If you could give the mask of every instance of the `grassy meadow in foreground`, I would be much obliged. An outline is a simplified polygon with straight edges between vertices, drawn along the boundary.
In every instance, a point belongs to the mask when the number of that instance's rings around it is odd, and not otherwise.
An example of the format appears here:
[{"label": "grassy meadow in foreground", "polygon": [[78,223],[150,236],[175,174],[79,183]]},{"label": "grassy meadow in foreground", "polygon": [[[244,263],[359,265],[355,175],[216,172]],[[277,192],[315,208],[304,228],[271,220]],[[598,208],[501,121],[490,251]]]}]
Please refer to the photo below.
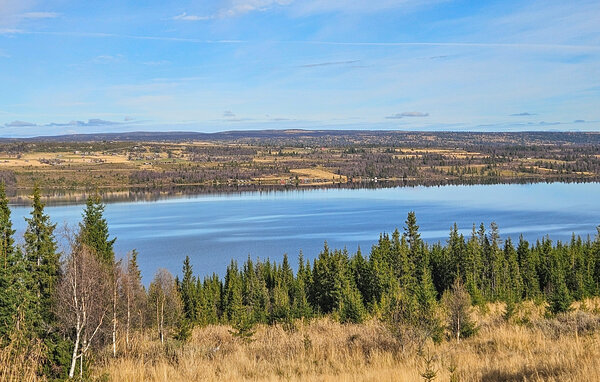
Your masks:
[{"label": "grassy meadow in foreground", "polygon": [[99,362],[93,373],[98,379],[113,381],[235,381],[243,380],[262,381],[413,381],[427,380],[427,372],[436,381],[587,381],[600,380],[600,334],[597,330],[600,324],[600,300],[594,299],[574,304],[572,311],[553,318],[545,318],[543,307],[527,302],[519,304],[509,321],[505,321],[505,303],[488,304],[485,308],[472,308],[471,315],[478,324],[477,335],[459,342],[452,340],[434,344],[430,340],[422,342],[416,337],[394,335],[381,321],[371,320],[363,324],[341,324],[328,318],[317,319],[306,323],[298,322],[292,327],[259,325],[250,342],[232,335],[231,327],[221,325],[195,329],[188,344],[161,346],[160,341],[147,336],[143,339],[137,338],[131,354],[114,360],[108,355]]}]

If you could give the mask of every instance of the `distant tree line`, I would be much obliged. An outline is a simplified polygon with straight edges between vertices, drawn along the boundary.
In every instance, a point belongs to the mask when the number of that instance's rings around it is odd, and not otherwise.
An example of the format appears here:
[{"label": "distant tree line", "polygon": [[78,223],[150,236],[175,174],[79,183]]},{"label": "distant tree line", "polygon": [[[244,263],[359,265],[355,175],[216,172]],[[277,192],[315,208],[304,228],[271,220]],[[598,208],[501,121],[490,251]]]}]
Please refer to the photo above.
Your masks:
[{"label": "distant tree line", "polygon": [[[293,270],[286,254],[281,262],[247,259],[241,266],[232,260],[223,278],[216,274],[200,277],[194,275],[190,257],[185,258],[181,276],[175,277],[165,269],[158,270],[148,288],[143,287],[135,249],[122,260],[116,260],[104,213],[104,205],[97,195],[88,198],[79,227],[66,233],[69,245],[67,253],[59,253],[54,225],[44,210],[40,189],[36,187],[32,196],[32,209],[21,245],[15,243],[8,203],[2,184],[0,191],[0,353],[27,354],[27,359],[36,360],[34,371],[50,380],[86,377],[91,362],[100,355],[118,357],[131,352],[140,332],[149,334],[162,343],[187,340],[194,326],[225,324],[232,326],[232,334],[251,341],[254,324],[277,324],[292,328],[297,322],[327,315],[341,322],[359,323],[370,318],[384,320],[400,338],[411,331],[440,342],[447,336],[459,340],[476,332],[468,312],[470,307],[497,301],[506,302],[506,317],[513,313],[515,304],[527,299],[546,305],[550,315],[567,311],[573,301],[600,295],[600,229],[594,240],[573,236],[569,242],[553,242],[546,237],[531,245],[521,236],[516,244],[511,239],[501,240],[496,223],[487,228],[482,224],[465,237],[454,224],[445,243],[428,244],[421,238],[414,211],[408,214],[403,230],[381,235],[367,257],[359,250],[352,255],[345,249],[330,249],[327,244],[312,262],[299,255],[297,269]],[[0,365],[0,375],[8,368],[18,369],[17,365]]]}]

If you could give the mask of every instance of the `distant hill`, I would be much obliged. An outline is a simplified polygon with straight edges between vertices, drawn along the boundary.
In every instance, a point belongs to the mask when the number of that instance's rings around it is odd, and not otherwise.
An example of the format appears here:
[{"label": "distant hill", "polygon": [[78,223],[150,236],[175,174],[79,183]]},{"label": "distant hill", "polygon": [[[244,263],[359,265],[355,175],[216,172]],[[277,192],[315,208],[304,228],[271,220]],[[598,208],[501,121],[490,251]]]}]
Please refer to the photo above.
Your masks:
[{"label": "distant hill", "polygon": [[506,144],[573,144],[584,145],[589,144],[596,145],[600,144],[600,132],[440,132],[365,130],[308,130],[294,129],[292,130],[263,130],[229,131],[210,133],[179,131],[163,132],[150,132],[146,131],[115,133],[79,134],[52,136],[44,136],[29,138],[1,138],[0,142],[30,141],[65,142],[131,141],[157,141],[172,142],[195,141],[258,141],[276,143],[291,143],[338,144],[347,145],[365,143],[375,144],[432,143],[447,145],[458,144],[474,144],[483,145]]}]

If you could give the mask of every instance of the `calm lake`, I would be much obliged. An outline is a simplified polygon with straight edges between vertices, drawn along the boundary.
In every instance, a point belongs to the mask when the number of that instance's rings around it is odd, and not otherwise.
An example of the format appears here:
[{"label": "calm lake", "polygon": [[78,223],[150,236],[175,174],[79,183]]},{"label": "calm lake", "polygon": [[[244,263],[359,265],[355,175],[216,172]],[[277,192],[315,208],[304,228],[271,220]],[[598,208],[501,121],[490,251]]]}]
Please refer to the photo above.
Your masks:
[{"label": "calm lake", "polygon": [[[553,183],[553,184],[408,187],[373,189],[341,189],[253,192],[234,194],[202,195],[145,202],[120,202],[107,204],[105,212],[112,237],[116,237],[117,256],[121,257],[134,248],[140,252],[139,260],[145,285],[149,283],[157,268],[162,267],[180,275],[183,259],[189,254],[196,274],[204,275],[214,272],[223,275],[227,265],[233,257],[241,264],[248,256],[281,260],[284,253],[288,253],[292,264],[296,264],[298,252],[302,250],[306,258],[315,258],[327,240],[330,247],[341,248],[345,246],[353,253],[359,245],[367,253],[381,232],[392,232],[397,226],[401,231],[408,211],[415,210],[422,237],[430,242],[445,241],[451,226],[456,222],[462,233],[469,236],[473,224],[497,222],[503,239],[509,236],[516,240],[521,233],[532,242],[548,233],[553,240],[568,240],[573,232],[584,237],[596,235],[596,226],[600,224],[600,183],[573,184]],[[80,220],[83,205],[47,206],[47,212],[55,223],[75,225]],[[13,223],[18,235],[22,236],[29,207],[13,206]]]}]

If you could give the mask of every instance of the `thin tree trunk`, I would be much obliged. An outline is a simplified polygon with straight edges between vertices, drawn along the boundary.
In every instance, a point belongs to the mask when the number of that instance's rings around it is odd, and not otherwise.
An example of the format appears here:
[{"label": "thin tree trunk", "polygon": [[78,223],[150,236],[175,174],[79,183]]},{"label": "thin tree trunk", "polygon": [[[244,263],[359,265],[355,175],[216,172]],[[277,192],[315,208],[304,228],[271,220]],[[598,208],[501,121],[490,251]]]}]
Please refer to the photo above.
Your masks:
[{"label": "thin tree trunk", "polygon": [[457,320],[457,332],[456,334],[457,338],[457,342],[460,342],[460,315],[458,315]]},{"label": "thin tree trunk", "polygon": [[113,322],[112,337],[113,357],[116,357],[116,342],[117,320],[117,282],[115,277],[113,292]]},{"label": "thin tree trunk", "polygon": [[127,287],[127,310],[126,331],[126,350],[128,351],[130,347],[129,335],[130,327],[131,316],[130,295],[130,286],[128,282]]},{"label": "thin tree trunk", "polygon": [[163,299],[161,301],[161,344],[164,344],[164,305],[165,301],[164,296]]},{"label": "thin tree trunk", "polygon": [[81,329],[80,326],[81,322],[80,317],[81,316],[77,315],[76,334],[76,338],[72,355],[72,359],[70,368],[69,373],[69,378],[73,378],[74,376],[75,369],[77,360],[77,354],[79,347]]},{"label": "thin tree trunk", "polygon": [[159,306],[159,296],[157,296],[156,307],[156,319],[158,334],[160,340],[161,337],[160,323]]}]

